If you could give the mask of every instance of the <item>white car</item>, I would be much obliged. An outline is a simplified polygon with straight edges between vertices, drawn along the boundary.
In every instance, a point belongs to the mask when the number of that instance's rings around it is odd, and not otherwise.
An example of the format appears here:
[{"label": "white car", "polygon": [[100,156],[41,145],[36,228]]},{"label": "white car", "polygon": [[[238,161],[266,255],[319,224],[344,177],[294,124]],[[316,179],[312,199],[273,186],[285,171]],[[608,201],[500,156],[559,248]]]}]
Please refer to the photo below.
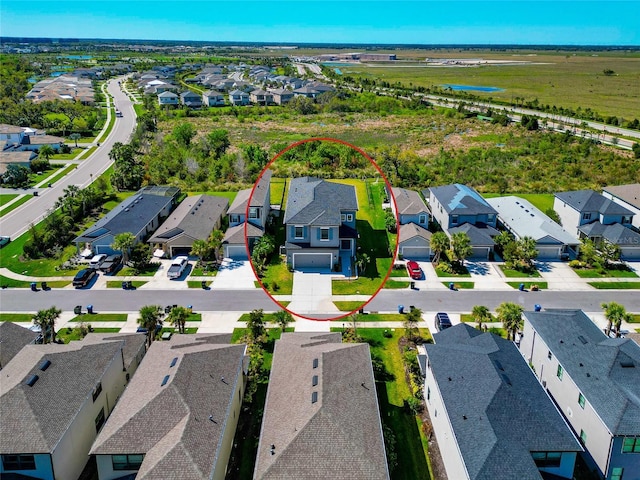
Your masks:
[{"label": "white car", "polygon": [[178,256],[172,261],[167,273],[168,278],[174,279],[180,277],[186,268],[188,264],[188,256]]},{"label": "white car", "polygon": [[98,269],[103,262],[107,257],[107,254],[97,254],[91,258],[89,265],[89,267],[94,269]]}]

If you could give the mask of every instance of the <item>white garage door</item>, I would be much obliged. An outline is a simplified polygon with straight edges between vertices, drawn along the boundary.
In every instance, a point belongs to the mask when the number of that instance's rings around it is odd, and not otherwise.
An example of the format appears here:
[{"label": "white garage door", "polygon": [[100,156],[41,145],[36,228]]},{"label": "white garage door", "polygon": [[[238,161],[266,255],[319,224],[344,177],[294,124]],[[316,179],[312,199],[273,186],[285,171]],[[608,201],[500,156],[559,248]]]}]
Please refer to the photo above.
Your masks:
[{"label": "white garage door", "polygon": [[244,260],[248,259],[245,245],[229,245],[225,247],[225,257],[240,260]]},{"label": "white garage door", "polygon": [[430,255],[430,247],[402,247],[401,252],[404,259],[423,259],[428,260]]},{"label": "white garage door", "polygon": [[538,259],[558,259],[559,257],[559,247],[539,247],[537,248],[538,252]]},{"label": "white garage door", "polygon": [[329,253],[293,253],[293,268],[296,269],[308,268],[321,269],[331,269],[331,259],[332,255]]}]

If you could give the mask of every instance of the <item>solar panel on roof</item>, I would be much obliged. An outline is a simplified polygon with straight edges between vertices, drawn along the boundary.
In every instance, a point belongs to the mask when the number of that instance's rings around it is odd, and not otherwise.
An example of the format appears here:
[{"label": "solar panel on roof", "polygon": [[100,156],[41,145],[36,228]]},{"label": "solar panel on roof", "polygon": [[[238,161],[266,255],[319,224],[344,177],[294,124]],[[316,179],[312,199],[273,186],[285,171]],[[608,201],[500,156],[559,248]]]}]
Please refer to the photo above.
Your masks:
[{"label": "solar panel on roof", "polygon": [[86,233],[84,236],[88,238],[96,238],[106,233],[108,233],[109,230],[105,228],[100,228],[93,231]]}]

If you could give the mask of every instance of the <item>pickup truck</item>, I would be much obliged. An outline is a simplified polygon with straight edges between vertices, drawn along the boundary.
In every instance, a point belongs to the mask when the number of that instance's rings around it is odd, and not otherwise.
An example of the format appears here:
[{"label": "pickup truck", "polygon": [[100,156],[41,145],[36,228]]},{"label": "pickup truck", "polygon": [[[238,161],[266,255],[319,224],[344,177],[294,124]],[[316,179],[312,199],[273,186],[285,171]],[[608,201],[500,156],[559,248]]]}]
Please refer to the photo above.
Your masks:
[{"label": "pickup truck", "polygon": [[171,264],[167,272],[167,277],[173,279],[178,278],[181,276],[188,264],[188,257],[184,256],[180,256],[172,260]]}]

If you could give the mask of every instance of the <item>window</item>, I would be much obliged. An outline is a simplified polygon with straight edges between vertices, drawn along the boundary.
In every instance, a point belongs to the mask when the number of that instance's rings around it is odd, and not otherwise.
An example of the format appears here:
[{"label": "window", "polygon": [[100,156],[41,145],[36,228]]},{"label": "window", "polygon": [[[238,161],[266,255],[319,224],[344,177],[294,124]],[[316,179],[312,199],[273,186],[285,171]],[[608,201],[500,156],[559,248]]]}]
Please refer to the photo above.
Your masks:
[{"label": "window", "polygon": [[318,394],[315,390],[313,393],[312,391],[312,400],[311,398],[312,403],[316,403],[318,400]]},{"label": "window", "polygon": [[621,222],[623,225],[631,223],[632,217],[623,216],[622,218],[622,222]]},{"label": "window", "polygon": [[105,419],[104,408],[102,408],[99,413],[95,420],[96,433],[98,433],[105,422]]},{"label": "window", "polygon": [[495,221],[495,214],[488,214],[487,219],[487,223],[491,224],[492,223]]},{"label": "window", "polygon": [[96,400],[99,396],[102,391],[102,386],[100,381],[95,388],[92,393],[93,402],[97,401]]},{"label": "window", "polygon": [[353,214],[347,214],[347,222],[352,222],[353,220]]},{"label": "window", "polygon": [[427,392],[427,400],[430,400],[430,387],[428,387]]},{"label": "window", "polygon": [[610,479],[613,480],[622,480],[623,476],[623,470],[625,469],[618,467],[614,468],[613,467]]},{"label": "window", "polygon": [[552,359],[552,355],[551,351],[548,351],[547,357],[550,361]]},{"label": "window", "polygon": [[320,228],[320,240],[323,241],[328,241],[329,239],[329,228]]},{"label": "window", "polygon": [[296,239],[300,239],[304,238],[304,227],[300,226],[296,226],[294,229],[294,236]]},{"label": "window", "polygon": [[238,215],[231,215],[230,218],[230,222],[233,223],[238,223],[240,220]]},{"label": "window", "polygon": [[532,452],[532,456],[535,463],[538,468],[552,468],[560,466],[561,462],[562,452]]},{"label": "window", "polygon": [[585,402],[585,396],[584,398],[583,394],[579,393],[578,402],[582,409],[583,408],[584,410]]},{"label": "window", "polygon": [[4,471],[17,470],[36,470],[34,455],[2,455],[2,462]]},{"label": "window", "polygon": [[419,222],[420,224],[424,224],[427,223],[427,216],[425,215],[420,215],[419,218]]},{"label": "window", "polygon": [[562,380],[563,374],[563,369],[561,365],[558,365],[557,372],[557,377],[561,380]]},{"label": "window", "polygon": [[138,470],[140,467],[143,460],[143,454],[126,454],[124,455],[112,455],[112,462],[113,470]]},{"label": "window", "polygon": [[255,219],[259,219],[260,217],[260,212],[259,208],[255,207],[251,207],[249,210],[249,218]]},{"label": "window", "polygon": [[590,220],[592,215],[591,213],[585,213],[582,215],[582,219],[585,220]]},{"label": "window", "polygon": [[623,444],[622,453],[640,453],[640,437],[624,437]]},{"label": "window", "polygon": [[581,430],[580,433],[580,439],[583,444],[586,444],[587,435],[585,431],[583,430]]},{"label": "window", "polygon": [[341,222],[343,222],[343,224],[346,220],[346,214],[341,214]]},{"label": "window", "polygon": [[458,223],[458,215],[452,215],[451,218],[451,224],[455,225],[456,224]]},{"label": "window", "polygon": [[318,377],[317,375],[313,375],[312,380],[312,386],[317,386],[318,384]]}]

